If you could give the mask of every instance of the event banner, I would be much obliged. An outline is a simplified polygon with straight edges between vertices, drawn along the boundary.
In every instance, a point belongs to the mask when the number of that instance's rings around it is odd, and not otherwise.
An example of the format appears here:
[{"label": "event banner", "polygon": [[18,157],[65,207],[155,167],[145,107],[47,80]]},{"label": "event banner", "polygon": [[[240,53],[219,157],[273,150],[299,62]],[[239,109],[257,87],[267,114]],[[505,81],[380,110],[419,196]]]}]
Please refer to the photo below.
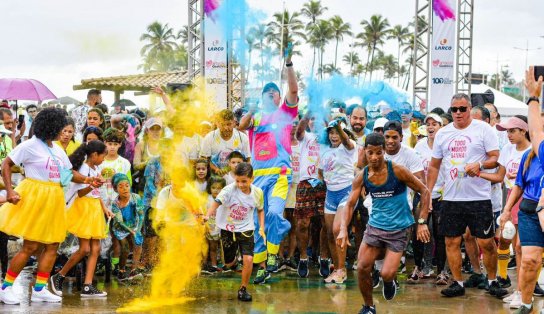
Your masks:
[{"label": "event banner", "polygon": [[440,107],[446,110],[450,105],[451,98],[454,93],[456,76],[455,70],[456,54],[456,23],[457,9],[458,5],[457,0],[433,0],[432,35],[430,51],[431,55],[431,62],[429,72],[429,79],[430,87],[429,91],[430,99],[428,107],[429,111],[436,107]]},{"label": "event banner", "polygon": [[209,104],[214,104],[218,109],[227,108],[227,95],[228,91],[227,78],[227,41],[224,37],[224,32],[220,29],[219,25],[214,22],[212,18],[206,18],[204,22],[204,43],[205,55],[204,74],[205,84],[207,96],[209,100]]}]

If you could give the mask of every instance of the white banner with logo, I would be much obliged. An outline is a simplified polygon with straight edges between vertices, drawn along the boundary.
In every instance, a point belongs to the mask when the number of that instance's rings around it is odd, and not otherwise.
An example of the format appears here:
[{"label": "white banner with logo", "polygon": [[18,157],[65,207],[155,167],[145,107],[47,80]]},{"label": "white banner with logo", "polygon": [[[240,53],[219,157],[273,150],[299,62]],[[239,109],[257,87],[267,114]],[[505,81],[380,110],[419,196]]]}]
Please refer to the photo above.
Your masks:
[{"label": "white banner with logo", "polygon": [[433,12],[431,48],[431,60],[429,72],[429,85],[430,83],[429,95],[428,112],[434,108],[440,107],[446,110],[450,107],[451,97],[454,95],[456,75],[455,71],[456,53],[456,38],[457,0],[433,0]]},{"label": "white banner with logo", "polygon": [[213,105],[219,109],[227,108],[227,94],[228,90],[227,85],[227,42],[223,35],[224,33],[216,23],[210,18],[206,18],[204,24],[204,44],[205,54],[204,75],[206,92],[208,99],[208,104]]}]

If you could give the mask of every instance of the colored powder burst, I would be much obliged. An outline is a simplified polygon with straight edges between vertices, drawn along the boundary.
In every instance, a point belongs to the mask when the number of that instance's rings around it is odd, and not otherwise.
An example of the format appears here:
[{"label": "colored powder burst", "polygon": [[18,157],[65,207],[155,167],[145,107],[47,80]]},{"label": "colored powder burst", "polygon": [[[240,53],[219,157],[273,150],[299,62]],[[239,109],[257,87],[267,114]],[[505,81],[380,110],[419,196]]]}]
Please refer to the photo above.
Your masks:
[{"label": "colored powder burst", "polygon": [[216,10],[219,6],[219,0],[205,0],[204,3],[204,12],[206,15],[207,16],[211,16],[211,13]]},{"label": "colored powder burst", "polygon": [[449,0],[433,0],[433,10],[434,14],[438,16],[442,21],[445,21],[450,19],[455,20],[455,14],[452,6],[450,5]]},{"label": "colored powder burst", "polygon": [[[208,114],[216,109],[207,105],[204,109],[204,104],[209,104],[207,95],[196,87],[195,89],[178,93],[172,97],[172,103],[175,109],[175,113],[169,112],[162,117],[166,125],[171,125],[174,132],[171,149],[165,148],[161,149],[161,162],[172,183],[172,195],[166,202],[163,210],[154,210],[152,214],[154,227],[158,232],[160,243],[159,262],[154,269],[151,278],[151,290],[147,296],[133,300],[118,310],[118,312],[141,312],[184,303],[195,299],[186,295],[187,289],[193,280],[199,275],[203,258],[207,252],[207,244],[205,236],[206,226],[197,218],[197,214],[203,214],[207,198],[197,190],[192,180],[193,169],[186,163],[180,162],[180,150],[184,150],[183,136],[191,137],[200,126],[200,122],[209,119]],[[204,86],[202,81],[196,86]]]}]

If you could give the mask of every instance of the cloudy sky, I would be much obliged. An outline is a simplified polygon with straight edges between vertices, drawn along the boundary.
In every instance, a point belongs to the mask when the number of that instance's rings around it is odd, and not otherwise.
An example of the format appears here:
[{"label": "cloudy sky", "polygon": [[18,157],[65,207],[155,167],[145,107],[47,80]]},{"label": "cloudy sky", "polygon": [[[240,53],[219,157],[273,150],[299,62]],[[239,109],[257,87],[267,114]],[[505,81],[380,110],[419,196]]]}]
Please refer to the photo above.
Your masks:
[{"label": "cloudy sky", "polygon": [[[95,0],[91,2],[67,0],[1,0],[0,5],[2,16],[2,47],[0,51],[0,77],[13,77],[34,78],[43,82],[58,96],[70,95],[82,100],[85,96],[85,91],[73,91],[72,87],[85,78],[133,74],[139,73],[137,67],[141,60],[139,53],[142,44],[139,40],[147,25],[157,20],[178,29],[188,21],[187,0],[165,0],[157,1],[131,0]],[[544,1],[476,0],[474,20],[474,49],[473,72],[496,73],[497,65],[508,65],[516,79],[521,79],[525,65],[525,52],[513,48],[518,47],[524,48],[529,43],[528,64],[544,64],[544,30],[542,26],[542,15],[544,11]],[[351,24],[354,32],[361,32],[360,22],[374,14],[381,14],[389,19],[391,25],[400,24],[406,25],[414,19],[415,1],[403,0],[322,0],[323,4],[329,8],[325,16],[339,15]],[[283,0],[248,0],[250,6],[263,12],[270,16],[282,8]],[[299,11],[305,0],[288,0],[285,7],[291,11]],[[307,57],[293,60],[303,70],[308,68]],[[131,91],[123,96],[136,100],[139,105],[147,101],[145,97],[134,97]],[[334,48],[332,44],[325,57],[325,64],[332,61]],[[396,45],[392,42],[384,47],[387,52],[396,54]],[[339,50],[339,56],[347,53],[349,38]],[[104,93],[104,101],[110,104],[113,100],[113,93]]]}]

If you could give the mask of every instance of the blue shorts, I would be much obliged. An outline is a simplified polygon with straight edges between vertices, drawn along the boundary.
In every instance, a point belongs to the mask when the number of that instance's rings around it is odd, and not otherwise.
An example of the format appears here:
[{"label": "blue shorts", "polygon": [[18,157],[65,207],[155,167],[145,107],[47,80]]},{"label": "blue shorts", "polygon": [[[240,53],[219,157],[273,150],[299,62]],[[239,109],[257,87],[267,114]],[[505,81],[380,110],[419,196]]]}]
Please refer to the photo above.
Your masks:
[{"label": "blue shorts", "polygon": [[345,188],[337,191],[331,191],[327,189],[326,193],[325,206],[325,211],[324,209],[325,214],[335,214],[340,204],[347,202],[349,195],[353,186],[350,185]]},{"label": "blue shorts", "polygon": [[520,210],[518,214],[518,229],[521,246],[531,246],[544,247],[544,233],[541,228],[537,213],[529,214],[524,212]]}]

